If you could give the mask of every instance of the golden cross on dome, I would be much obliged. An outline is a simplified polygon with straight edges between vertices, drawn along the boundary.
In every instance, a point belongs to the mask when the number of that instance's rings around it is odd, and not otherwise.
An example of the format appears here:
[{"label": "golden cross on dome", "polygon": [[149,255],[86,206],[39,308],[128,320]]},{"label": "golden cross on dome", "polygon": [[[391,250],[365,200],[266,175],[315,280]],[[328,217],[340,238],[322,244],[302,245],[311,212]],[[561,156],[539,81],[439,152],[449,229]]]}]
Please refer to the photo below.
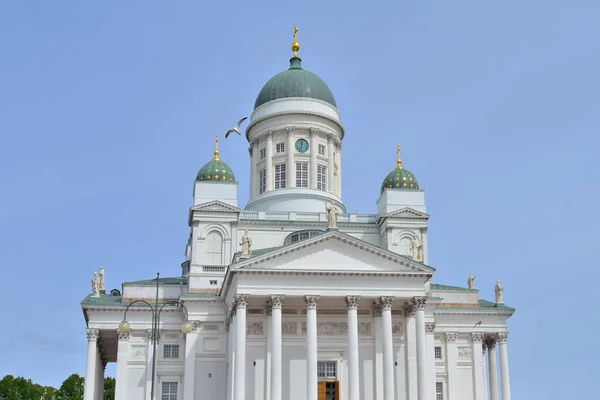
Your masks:
[{"label": "golden cross on dome", "polygon": [[219,152],[218,148],[219,140],[218,136],[216,136],[215,149],[214,153],[214,157],[213,160],[219,161]]},{"label": "golden cross on dome", "polygon": [[297,41],[297,37],[298,27],[296,26],[294,26],[293,42],[291,47],[294,53],[293,56],[296,57],[297,57],[297,52],[298,52],[300,48],[300,44]]},{"label": "golden cross on dome", "polygon": [[401,148],[399,144],[397,147],[397,168],[400,169],[402,168],[401,164],[402,162],[400,156]]}]

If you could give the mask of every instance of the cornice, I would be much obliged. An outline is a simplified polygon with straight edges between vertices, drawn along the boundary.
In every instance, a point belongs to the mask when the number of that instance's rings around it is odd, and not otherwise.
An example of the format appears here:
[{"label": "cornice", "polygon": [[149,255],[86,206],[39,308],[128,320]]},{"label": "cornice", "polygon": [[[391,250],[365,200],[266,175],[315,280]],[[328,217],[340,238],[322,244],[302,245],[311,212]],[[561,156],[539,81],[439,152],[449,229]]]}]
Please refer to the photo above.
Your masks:
[{"label": "cornice", "polygon": [[249,132],[258,124],[265,121],[282,116],[288,115],[303,116],[308,116],[320,118],[330,122],[336,125],[340,128],[341,134],[340,140],[344,140],[343,139],[345,135],[345,130],[343,125],[339,121],[327,116],[318,113],[303,111],[282,111],[265,116],[253,121],[247,126],[245,135],[247,140],[249,140]]}]

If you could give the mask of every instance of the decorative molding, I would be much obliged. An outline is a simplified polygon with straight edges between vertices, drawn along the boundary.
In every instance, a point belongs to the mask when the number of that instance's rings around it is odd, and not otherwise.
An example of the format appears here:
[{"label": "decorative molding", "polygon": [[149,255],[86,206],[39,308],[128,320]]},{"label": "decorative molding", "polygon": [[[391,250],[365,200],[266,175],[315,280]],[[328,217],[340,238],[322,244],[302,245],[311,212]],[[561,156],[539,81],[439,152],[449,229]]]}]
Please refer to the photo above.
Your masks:
[{"label": "decorative molding", "polygon": [[404,306],[405,316],[408,317],[413,317],[415,314],[415,308],[411,303],[407,302]]},{"label": "decorative molding", "polygon": [[392,296],[382,296],[377,300],[379,300],[379,304],[382,311],[387,311],[391,310],[392,306],[392,301],[393,303],[394,297]]},{"label": "decorative molding", "polygon": [[435,331],[436,323],[426,323],[425,325],[425,329],[426,333],[433,333]]},{"label": "decorative molding", "polygon": [[420,229],[421,233],[426,234],[428,229],[427,227],[421,227]]},{"label": "decorative molding", "polygon": [[311,137],[315,137],[320,131],[320,128],[311,127],[310,129],[309,127],[309,132]]},{"label": "decorative molding", "polygon": [[427,298],[425,297],[413,297],[411,301],[414,311],[422,311],[424,310],[426,306]]},{"label": "decorative molding", "polygon": [[273,135],[273,132],[271,131],[266,131],[264,135],[267,140],[272,139]]},{"label": "decorative molding", "polygon": [[358,332],[359,336],[372,336],[372,324],[369,322],[359,322],[358,325]]},{"label": "decorative molding", "polygon": [[193,220],[192,222],[192,226],[194,227],[198,227],[200,225],[200,221],[198,220]]},{"label": "decorative molding", "polygon": [[288,134],[289,135],[293,137],[296,129],[295,126],[289,126],[285,128]]},{"label": "decorative molding", "polygon": [[256,335],[260,336],[264,335],[263,327],[263,323],[261,322],[252,322],[247,325],[246,332],[249,335]]},{"label": "decorative molding", "polygon": [[459,347],[457,350],[459,360],[470,360],[472,352],[470,347]]},{"label": "decorative molding", "polygon": [[117,332],[118,340],[129,340],[131,336],[130,332],[120,332],[117,328]]},{"label": "decorative molding", "polygon": [[350,295],[345,297],[345,301],[347,308],[351,310],[353,309],[357,309],[360,301],[360,296],[358,295]]},{"label": "decorative molding", "polygon": [[506,344],[508,337],[508,332],[498,332],[496,336],[497,342],[500,344]]},{"label": "decorative molding", "polygon": [[343,335],[347,335],[348,331],[348,327],[347,322],[319,322],[317,325],[317,331],[318,335],[328,336]]},{"label": "decorative molding", "polygon": [[269,302],[270,302],[272,310],[273,309],[281,309],[283,306],[283,301],[285,296],[282,294],[272,294],[271,293]]},{"label": "decorative molding", "polygon": [[86,332],[87,334],[87,339],[90,341],[97,341],[100,335],[100,331],[99,329],[91,328],[87,328]]},{"label": "decorative molding", "polygon": [[445,332],[446,341],[449,343],[453,343],[456,342],[457,336],[457,332]]},{"label": "decorative molding", "polygon": [[393,231],[394,227],[389,225],[387,226],[386,226],[385,230],[387,231],[385,232],[389,232]]},{"label": "decorative molding", "polygon": [[393,323],[392,326],[392,334],[395,335],[399,335],[403,334],[403,324],[401,323]]},{"label": "decorative molding", "polygon": [[483,341],[484,335],[483,333],[479,332],[475,332],[473,333],[472,334],[472,340],[474,343],[478,343]]},{"label": "decorative molding", "polygon": [[405,315],[404,314],[404,311],[401,309],[392,309],[392,315],[401,316]]},{"label": "decorative molding", "polygon": [[264,315],[264,311],[263,309],[251,308],[252,309],[247,309],[247,314],[250,315],[250,314],[255,315]]},{"label": "decorative molding", "polygon": [[484,345],[486,349],[495,349],[497,340],[493,337],[486,337],[483,342]]},{"label": "decorative molding", "polygon": [[316,309],[318,304],[319,298],[319,296],[311,295],[306,295],[305,298],[306,309]]},{"label": "decorative molding", "polygon": [[208,324],[207,325],[203,325],[202,328],[203,331],[219,331],[219,327],[218,325]]},{"label": "decorative molding", "polygon": [[297,323],[295,322],[283,322],[282,325],[282,334],[285,335],[297,335]]},{"label": "decorative molding", "polygon": [[245,294],[236,294],[235,297],[235,309],[242,308],[246,308],[248,303],[248,300],[249,296]]}]

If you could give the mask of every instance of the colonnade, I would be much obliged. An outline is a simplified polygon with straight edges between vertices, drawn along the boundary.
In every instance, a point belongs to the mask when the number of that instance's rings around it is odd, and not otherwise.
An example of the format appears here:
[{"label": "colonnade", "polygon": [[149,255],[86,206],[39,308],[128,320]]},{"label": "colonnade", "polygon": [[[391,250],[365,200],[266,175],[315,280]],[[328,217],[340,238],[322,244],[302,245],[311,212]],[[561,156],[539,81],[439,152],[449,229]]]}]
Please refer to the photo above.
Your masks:
[{"label": "colonnade", "polygon": [[87,338],[88,342],[87,349],[87,357],[85,377],[84,388],[84,400],[102,400],[104,393],[104,373],[107,363],[105,354],[99,329],[93,329],[87,328]]}]

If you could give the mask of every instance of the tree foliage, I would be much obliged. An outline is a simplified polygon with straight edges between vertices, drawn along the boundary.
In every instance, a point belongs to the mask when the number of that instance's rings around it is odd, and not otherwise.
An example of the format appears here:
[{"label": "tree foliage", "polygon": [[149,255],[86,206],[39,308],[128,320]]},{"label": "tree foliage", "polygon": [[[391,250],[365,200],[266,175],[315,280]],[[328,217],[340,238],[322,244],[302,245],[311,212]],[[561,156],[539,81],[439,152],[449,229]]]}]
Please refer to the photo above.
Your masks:
[{"label": "tree foliage", "polygon": [[[34,383],[29,379],[7,375],[0,381],[0,400],[82,400],[84,391],[84,378],[76,374],[71,374],[62,384],[59,389],[49,386],[43,386]],[[105,390],[103,400],[114,400],[115,386],[115,379],[107,376],[104,383]]]}]

